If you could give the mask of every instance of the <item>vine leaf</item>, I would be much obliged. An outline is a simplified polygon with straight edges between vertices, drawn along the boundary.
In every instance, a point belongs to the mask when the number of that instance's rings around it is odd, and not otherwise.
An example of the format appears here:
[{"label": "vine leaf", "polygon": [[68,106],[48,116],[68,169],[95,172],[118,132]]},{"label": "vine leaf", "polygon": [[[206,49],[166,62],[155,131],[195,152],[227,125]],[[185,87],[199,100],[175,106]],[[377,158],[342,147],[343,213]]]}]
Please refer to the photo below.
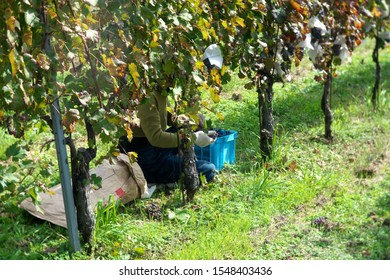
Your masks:
[{"label": "vine leaf", "polygon": [[25,20],[28,26],[35,27],[38,23],[39,25],[39,18],[36,13],[33,9],[30,9],[25,12]]},{"label": "vine leaf", "polygon": [[132,78],[136,86],[139,87],[139,78],[140,76],[137,70],[137,67],[135,63],[131,63],[129,66],[129,70]]},{"label": "vine leaf", "polygon": [[8,56],[11,64],[12,74],[12,76],[14,79],[16,75],[18,70],[18,66],[15,59],[15,54],[14,49],[12,49],[9,54]]}]

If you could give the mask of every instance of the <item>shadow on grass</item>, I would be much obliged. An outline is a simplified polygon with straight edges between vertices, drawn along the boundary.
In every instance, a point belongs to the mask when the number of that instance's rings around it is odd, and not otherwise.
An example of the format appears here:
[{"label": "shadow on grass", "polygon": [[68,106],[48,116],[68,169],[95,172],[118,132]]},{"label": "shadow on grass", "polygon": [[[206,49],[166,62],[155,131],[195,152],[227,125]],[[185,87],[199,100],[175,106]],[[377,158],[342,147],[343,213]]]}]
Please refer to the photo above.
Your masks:
[{"label": "shadow on grass", "polygon": [[[324,86],[310,79],[305,82],[306,86],[290,85],[286,86],[286,89],[280,88],[280,96],[277,88],[275,91],[274,114],[277,124],[280,124],[287,133],[301,128],[305,129],[320,126],[324,127],[324,116],[320,105]],[[375,81],[375,66],[370,62],[356,62],[355,64],[346,66],[339,67],[339,75],[333,79],[333,93],[332,108],[334,116],[334,120],[338,118],[337,112],[340,108],[348,112],[348,108],[351,104],[358,103],[366,103],[366,100],[371,98],[371,91]],[[390,90],[390,84],[386,77],[390,77],[390,62],[388,59],[382,62],[382,76],[381,83],[384,90]],[[283,94],[285,90],[293,91],[293,94]],[[367,110],[372,109],[368,106]],[[333,132],[337,135],[337,131]]]},{"label": "shadow on grass", "polygon": [[[323,137],[324,133],[324,117],[321,107],[321,101],[323,89],[323,85],[316,82],[311,78],[305,78],[285,85],[275,84],[274,89],[275,96],[274,101],[274,114],[276,131],[279,135],[295,133],[296,132],[313,133],[309,139],[315,138],[319,139]],[[332,105],[334,122],[341,117],[338,113],[341,111],[350,111],[350,107],[354,105],[367,104],[367,113],[371,109],[370,105],[371,93],[375,80],[375,66],[372,61],[371,57],[367,57],[362,60],[357,60],[353,64],[337,67],[339,75],[333,79],[333,96]],[[240,101],[228,101],[228,106],[233,106],[233,109],[228,108],[227,112],[234,111],[226,119],[222,125],[229,129],[233,129],[238,130],[236,168],[242,172],[249,171],[254,162],[259,159],[259,116],[257,106],[254,102],[256,93],[254,90],[251,98]],[[390,56],[386,55],[381,62],[382,70],[382,77],[381,82],[383,90],[390,91],[390,81],[385,78],[390,76]],[[333,124],[333,134],[337,140],[338,133]],[[314,129],[312,132],[308,131]]]},{"label": "shadow on grass", "polygon": [[[274,115],[277,128],[280,135],[287,134],[302,133],[309,134],[305,141],[310,141],[314,137],[323,137],[324,125],[324,117],[320,106],[323,86],[308,78],[285,86],[275,85]],[[342,119],[343,112],[350,112],[358,117],[366,115],[375,114],[372,110],[370,101],[375,78],[375,67],[370,56],[351,65],[339,67],[339,75],[333,79],[333,106],[334,120],[341,120],[342,125],[346,124]],[[355,232],[356,240],[347,240],[347,252],[356,259],[390,259],[390,194],[381,197],[375,208],[376,213],[386,213],[376,222],[371,220]],[[239,134],[237,141],[237,161],[234,168],[243,173],[252,171],[253,167],[259,159],[258,124],[257,104],[244,99],[235,106],[234,112],[227,117],[225,123],[228,127],[238,130]],[[381,82],[382,90],[390,92],[390,57],[388,53],[381,63],[382,69],[382,77]],[[342,132],[334,129],[334,135],[336,139]],[[357,108],[364,108],[365,112]],[[379,110],[386,110],[387,107]]]}]

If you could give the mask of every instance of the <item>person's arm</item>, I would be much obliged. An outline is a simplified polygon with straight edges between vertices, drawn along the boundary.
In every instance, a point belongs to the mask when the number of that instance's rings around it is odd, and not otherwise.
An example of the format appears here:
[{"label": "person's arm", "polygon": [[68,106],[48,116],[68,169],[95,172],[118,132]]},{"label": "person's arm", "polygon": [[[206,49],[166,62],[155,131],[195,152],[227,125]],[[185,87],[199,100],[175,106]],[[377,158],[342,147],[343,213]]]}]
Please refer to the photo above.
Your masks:
[{"label": "person's arm", "polygon": [[[157,99],[154,95],[148,102],[140,106],[138,114],[140,121],[141,127],[146,137],[152,146],[163,148],[173,148],[178,147],[178,137],[177,133],[170,133],[165,131],[162,126],[166,120],[162,120],[161,117],[163,114],[167,115],[165,102],[158,104]],[[159,106],[162,107],[164,108],[159,108]]]}]

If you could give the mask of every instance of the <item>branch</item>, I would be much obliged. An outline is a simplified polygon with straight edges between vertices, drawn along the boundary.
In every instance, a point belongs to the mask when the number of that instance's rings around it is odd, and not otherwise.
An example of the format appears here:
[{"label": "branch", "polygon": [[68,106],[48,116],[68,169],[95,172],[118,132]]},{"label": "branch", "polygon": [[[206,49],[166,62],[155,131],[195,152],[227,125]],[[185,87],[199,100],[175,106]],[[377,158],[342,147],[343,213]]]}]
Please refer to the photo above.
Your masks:
[{"label": "branch", "polygon": [[[57,0],[53,0],[56,12],[56,14],[59,20],[58,19],[58,23],[62,26],[63,26],[61,16],[59,12]],[[71,63],[73,68],[74,73],[78,72],[77,71],[76,67],[74,63],[74,59],[71,59]],[[62,29],[62,33],[66,43],[67,41],[68,43],[68,39],[66,34],[63,28]],[[71,7],[70,5],[71,12],[73,15],[73,12]],[[66,45],[65,46],[66,48]]]},{"label": "branch", "polygon": [[92,125],[88,117],[86,115],[84,119],[85,122],[87,134],[88,144],[88,148],[87,150],[90,157],[89,161],[96,157],[97,151],[96,140],[96,136]]},{"label": "branch", "polygon": [[55,141],[55,139],[51,139],[51,140],[46,141],[42,146],[40,150],[40,152],[41,154],[46,145],[48,145]]},{"label": "branch", "polygon": [[[94,82],[95,88],[95,92],[97,96],[99,103],[100,108],[103,108],[103,104],[101,95],[100,94],[100,89],[96,78],[97,74],[96,68],[92,61],[90,51],[88,46],[84,37],[79,34],[78,35],[81,39],[86,53],[88,62],[90,65],[92,73],[92,77]],[[70,10],[72,17],[75,18],[75,15],[72,8],[72,5],[69,0],[66,0],[66,2]]]},{"label": "branch", "polygon": [[101,95],[100,94],[100,90],[97,79],[96,80],[97,75],[97,71],[95,66],[92,61],[90,51],[85,39],[81,36],[80,36],[82,40],[87,57],[88,62],[90,65],[92,73],[92,77],[94,82],[95,88],[95,92],[98,98],[100,108],[103,108],[103,104]]},{"label": "branch", "polygon": [[74,19],[75,15],[73,11],[72,4],[68,1],[70,0],[66,0],[66,2],[70,10],[71,14]]},{"label": "branch", "polygon": [[65,140],[67,145],[68,145],[70,149],[71,163],[72,168],[78,167],[77,166],[77,151],[76,147],[72,138],[72,137],[71,133]]}]

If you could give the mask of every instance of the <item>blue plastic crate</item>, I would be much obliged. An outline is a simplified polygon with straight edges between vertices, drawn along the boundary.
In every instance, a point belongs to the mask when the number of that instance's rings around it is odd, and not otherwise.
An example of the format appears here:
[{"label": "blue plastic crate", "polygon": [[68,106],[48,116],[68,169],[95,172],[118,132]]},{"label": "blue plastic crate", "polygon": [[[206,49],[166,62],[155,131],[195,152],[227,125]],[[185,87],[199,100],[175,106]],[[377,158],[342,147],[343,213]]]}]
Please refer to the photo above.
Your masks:
[{"label": "blue plastic crate", "polygon": [[210,162],[215,165],[217,170],[221,170],[225,163],[231,164],[235,163],[236,139],[238,134],[237,131],[229,130],[230,134],[224,136],[218,137],[216,141],[212,144],[206,147],[201,148],[201,147],[195,145],[195,154],[199,160],[205,160]]}]

